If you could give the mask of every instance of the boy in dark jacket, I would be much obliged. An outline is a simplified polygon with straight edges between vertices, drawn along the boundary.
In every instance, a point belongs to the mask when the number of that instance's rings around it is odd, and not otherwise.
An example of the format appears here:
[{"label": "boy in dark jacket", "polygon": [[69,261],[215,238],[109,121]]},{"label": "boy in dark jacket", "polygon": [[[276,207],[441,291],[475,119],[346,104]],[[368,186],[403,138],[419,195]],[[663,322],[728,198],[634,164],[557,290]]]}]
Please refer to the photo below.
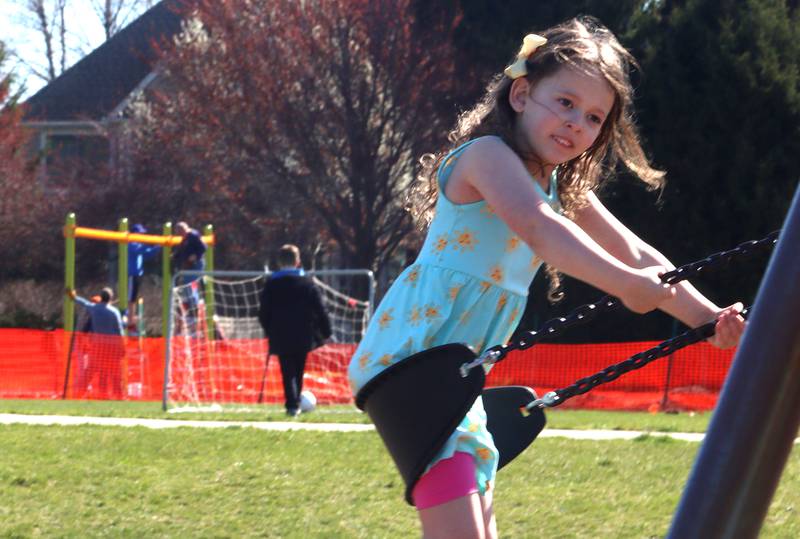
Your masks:
[{"label": "boy in dark jacket", "polygon": [[268,278],[260,297],[259,321],[269,342],[269,353],[278,355],[283,381],[286,412],[290,417],[300,414],[300,397],[307,354],[313,349],[331,336],[330,320],[323,306],[321,297],[317,288],[311,279],[304,275],[301,265],[299,249],[294,245],[288,244],[281,247],[278,253],[278,261],[280,269]]}]

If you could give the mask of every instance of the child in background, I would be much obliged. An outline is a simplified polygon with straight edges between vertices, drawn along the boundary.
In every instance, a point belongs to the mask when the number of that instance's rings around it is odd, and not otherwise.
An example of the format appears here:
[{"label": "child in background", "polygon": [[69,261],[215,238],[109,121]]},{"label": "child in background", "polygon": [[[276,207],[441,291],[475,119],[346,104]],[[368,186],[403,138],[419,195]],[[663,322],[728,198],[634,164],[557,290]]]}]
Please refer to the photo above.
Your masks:
[{"label": "child in background", "polygon": [[[149,245],[137,242],[129,242],[128,247],[129,305],[131,305],[131,312],[135,312],[134,306],[138,298],[142,279],[144,272],[144,263],[162,250],[160,245]],[[136,223],[131,227],[131,232],[137,234],[146,234],[147,230],[143,225]]]},{"label": "child in background", "polygon": [[[182,236],[182,240],[174,249],[172,255],[174,272],[185,270],[199,272],[204,270],[205,266],[204,255],[206,251],[206,247],[202,240],[200,232],[192,228],[184,221],[179,221],[175,227],[175,234]],[[185,313],[186,327],[182,329],[191,336],[195,336],[197,332],[198,306],[199,302],[201,281],[199,275],[183,275],[177,279],[176,284],[181,307]]]},{"label": "child in background", "polygon": [[[141,286],[145,269],[145,262],[161,251],[161,245],[149,245],[138,242],[130,242],[128,245],[128,272],[129,280],[128,287],[129,295],[127,312],[125,313],[130,334],[134,334],[138,333],[139,325],[137,303],[139,298]],[[131,233],[138,234],[146,234],[147,230],[142,224],[136,223],[131,228]]]},{"label": "child in background", "polygon": [[[740,303],[721,309],[685,281],[672,287],[661,283],[660,275],[673,268],[671,262],[629,230],[608,211],[595,194],[619,161],[650,187],[660,187],[664,173],[652,168],[643,152],[632,117],[632,90],[628,70],[636,62],[610,31],[593,18],[573,19],[537,35],[528,35],[514,62],[492,80],[481,103],[462,115],[449,139],[454,143],[448,152],[424,157],[422,178],[427,184],[415,198],[416,215],[425,218],[436,210],[418,259],[399,276],[379,306],[348,370],[354,394],[383,370],[406,357],[431,347],[454,342],[467,343],[478,355],[490,346],[507,342],[524,311],[528,288],[542,262],[620,298],[626,307],[640,314],[659,308],[693,327],[717,319],[716,334],[710,341],[721,348],[736,345],[744,329]],[[486,425],[486,417],[480,397],[412,490],[425,538],[497,537],[492,498],[498,454]]]}]

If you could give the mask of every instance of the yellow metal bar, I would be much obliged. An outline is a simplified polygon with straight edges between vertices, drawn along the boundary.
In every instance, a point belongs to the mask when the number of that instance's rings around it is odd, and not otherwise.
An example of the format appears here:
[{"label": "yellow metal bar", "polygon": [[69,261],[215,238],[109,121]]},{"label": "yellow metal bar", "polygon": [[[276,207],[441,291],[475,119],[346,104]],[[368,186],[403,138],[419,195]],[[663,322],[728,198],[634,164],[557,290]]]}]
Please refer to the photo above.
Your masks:
[{"label": "yellow metal bar", "polygon": [[[182,240],[182,236],[168,235],[163,236],[122,232],[88,228],[84,227],[74,227],[74,237],[81,238],[122,242],[137,242],[147,244],[152,244],[166,246],[173,246],[179,244]],[[202,241],[207,245],[215,245],[215,236],[212,234],[202,236]]]}]

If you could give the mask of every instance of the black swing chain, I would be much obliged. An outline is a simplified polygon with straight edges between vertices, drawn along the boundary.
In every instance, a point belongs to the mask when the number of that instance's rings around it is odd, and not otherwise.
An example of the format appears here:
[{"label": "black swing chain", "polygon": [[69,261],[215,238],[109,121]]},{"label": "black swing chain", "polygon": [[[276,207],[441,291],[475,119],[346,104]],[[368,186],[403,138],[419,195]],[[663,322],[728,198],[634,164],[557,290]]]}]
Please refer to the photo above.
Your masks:
[{"label": "black swing chain", "polygon": [[[697,343],[714,335],[716,321],[712,321],[698,327],[688,330],[683,333],[663,342],[652,348],[636,354],[621,362],[610,366],[592,375],[578,380],[569,386],[549,392],[539,399],[534,400],[525,407],[529,410],[538,407],[556,407],[572,397],[586,393],[600,385],[608,383],[631,371],[639,369],[657,359],[668,356],[685,347]],[[750,312],[751,307],[747,307],[739,314],[745,318]]]},{"label": "black swing chain", "polygon": [[662,276],[662,280],[668,284],[675,284],[681,281],[694,276],[704,269],[730,262],[734,259],[751,255],[766,247],[772,248],[777,241],[781,230],[776,230],[759,240],[752,240],[742,243],[730,250],[716,253],[698,261],[692,262],[666,273]]},{"label": "black swing chain", "polygon": [[[571,327],[594,320],[599,314],[613,311],[623,304],[619,298],[607,295],[592,303],[580,306],[563,317],[554,318],[547,321],[537,330],[528,331],[515,341],[491,347],[486,350],[474,361],[461,367],[461,376],[466,376],[469,370],[479,365],[496,363],[503,360],[511,351],[528,349],[543,340],[558,336]],[[662,282],[669,284],[675,284],[695,276],[703,270],[727,263],[734,259],[751,255],[767,247],[772,248],[781,232],[777,229],[762,239],[744,242],[732,249],[712,254],[700,260],[686,264],[662,275]],[[683,347],[713,335],[713,323],[710,322],[712,333],[691,342],[686,342]],[[698,331],[705,326],[701,326]]]}]

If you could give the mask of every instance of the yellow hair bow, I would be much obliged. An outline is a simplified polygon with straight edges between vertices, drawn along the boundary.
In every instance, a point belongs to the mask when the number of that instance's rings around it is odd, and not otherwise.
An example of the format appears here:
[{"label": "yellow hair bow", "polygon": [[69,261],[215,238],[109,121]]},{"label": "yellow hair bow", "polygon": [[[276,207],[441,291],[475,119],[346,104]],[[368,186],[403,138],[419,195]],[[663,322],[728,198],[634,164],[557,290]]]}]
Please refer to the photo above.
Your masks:
[{"label": "yellow hair bow", "polygon": [[523,44],[517,55],[516,61],[504,69],[504,74],[513,80],[526,75],[527,73],[526,61],[530,55],[547,42],[547,39],[537,34],[529,34],[524,37]]}]

